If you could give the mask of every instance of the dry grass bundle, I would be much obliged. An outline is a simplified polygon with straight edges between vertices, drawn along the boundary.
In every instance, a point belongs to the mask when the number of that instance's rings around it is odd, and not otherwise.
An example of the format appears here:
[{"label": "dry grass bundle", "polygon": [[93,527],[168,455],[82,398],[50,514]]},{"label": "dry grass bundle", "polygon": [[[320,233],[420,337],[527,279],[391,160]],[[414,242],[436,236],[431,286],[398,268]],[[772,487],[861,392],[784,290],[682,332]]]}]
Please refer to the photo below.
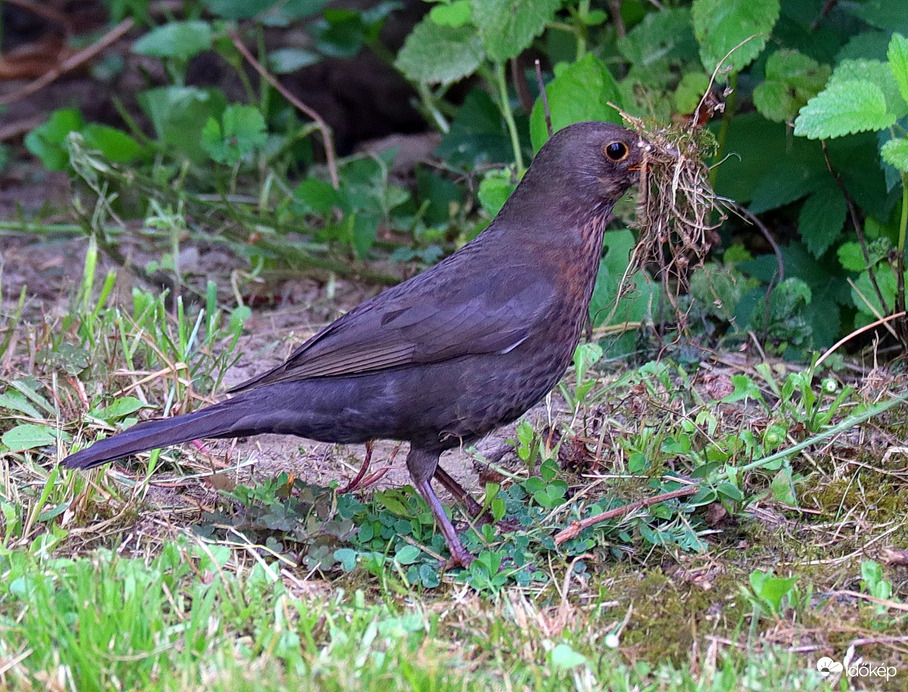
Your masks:
[{"label": "dry grass bundle", "polygon": [[712,133],[696,125],[682,127],[651,123],[621,112],[626,124],[650,143],[641,172],[637,210],[637,226],[640,231],[638,243],[630,262],[629,273],[648,265],[661,279],[672,302],[687,285],[687,277],[692,268],[700,265],[717,238],[715,231],[726,218],[724,207],[726,200],[714,194],[708,180],[709,170],[702,160],[713,155],[717,146]]}]

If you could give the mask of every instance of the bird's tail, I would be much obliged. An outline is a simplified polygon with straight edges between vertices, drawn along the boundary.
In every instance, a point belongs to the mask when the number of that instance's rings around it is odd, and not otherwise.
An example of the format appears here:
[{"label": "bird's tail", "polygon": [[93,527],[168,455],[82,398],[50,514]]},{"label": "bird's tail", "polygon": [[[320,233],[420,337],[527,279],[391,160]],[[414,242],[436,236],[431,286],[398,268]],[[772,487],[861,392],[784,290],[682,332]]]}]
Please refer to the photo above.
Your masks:
[{"label": "bird's tail", "polygon": [[210,407],[176,417],[149,421],[138,424],[119,434],[97,441],[89,447],[67,457],[60,462],[65,467],[71,469],[88,469],[119,458],[144,451],[182,443],[196,439],[241,436],[245,433],[240,422],[247,414],[242,406],[237,406],[237,398]]}]

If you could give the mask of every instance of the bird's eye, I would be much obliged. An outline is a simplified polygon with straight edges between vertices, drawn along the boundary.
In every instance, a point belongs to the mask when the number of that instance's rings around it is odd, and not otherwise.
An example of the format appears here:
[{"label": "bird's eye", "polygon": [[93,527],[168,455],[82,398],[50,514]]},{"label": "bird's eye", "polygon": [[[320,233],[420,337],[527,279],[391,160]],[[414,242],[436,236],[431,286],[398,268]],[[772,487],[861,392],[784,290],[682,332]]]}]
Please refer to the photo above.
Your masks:
[{"label": "bird's eye", "polygon": [[604,151],[609,160],[616,163],[623,161],[629,154],[629,147],[624,143],[619,141],[615,141],[608,144],[604,149]]}]

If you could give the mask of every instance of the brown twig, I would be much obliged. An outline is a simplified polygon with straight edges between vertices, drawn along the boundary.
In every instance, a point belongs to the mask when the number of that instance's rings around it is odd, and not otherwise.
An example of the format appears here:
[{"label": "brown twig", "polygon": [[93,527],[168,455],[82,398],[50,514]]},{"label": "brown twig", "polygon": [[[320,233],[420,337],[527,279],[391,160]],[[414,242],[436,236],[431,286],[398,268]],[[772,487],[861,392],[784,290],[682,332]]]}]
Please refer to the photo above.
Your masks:
[{"label": "brown twig", "polygon": [[867,331],[886,324],[890,321],[906,316],[906,311],[901,311],[884,317],[853,331],[841,339],[824,353],[814,364],[814,369],[817,369],[823,361],[824,361],[844,344],[855,337]]},{"label": "brown twig", "polygon": [[76,53],[65,60],[58,66],[16,91],[0,98],[0,105],[10,104],[36,92],[48,85],[67,72],[90,60],[101,51],[123,36],[134,24],[133,19],[125,19],[109,31],[98,40],[90,46]]},{"label": "brown twig", "polygon": [[554,540],[556,545],[560,545],[566,541],[576,537],[582,530],[605,521],[628,514],[639,509],[665,501],[694,494],[700,489],[694,486],[689,486],[675,491],[665,493],[645,499],[578,521],[572,522],[570,526],[556,534]]},{"label": "brown twig", "polygon": [[237,31],[232,31],[230,35],[234,45],[256,72],[296,108],[305,114],[314,121],[322,135],[326,157],[326,161],[332,185],[335,189],[339,189],[339,178],[336,163],[332,132],[330,127],[319,113],[301,101],[289,91],[272,75],[260,64],[243,43]]}]

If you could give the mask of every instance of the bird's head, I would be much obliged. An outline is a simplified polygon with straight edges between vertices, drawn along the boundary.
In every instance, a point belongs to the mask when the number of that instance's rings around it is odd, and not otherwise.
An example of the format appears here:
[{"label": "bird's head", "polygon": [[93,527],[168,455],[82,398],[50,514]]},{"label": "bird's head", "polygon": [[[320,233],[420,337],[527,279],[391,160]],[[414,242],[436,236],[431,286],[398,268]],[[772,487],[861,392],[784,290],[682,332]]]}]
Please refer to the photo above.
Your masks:
[{"label": "bird's head", "polygon": [[504,212],[527,214],[534,210],[563,218],[577,216],[609,216],[613,206],[629,187],[638,180],[648,143],[634,132],[614,124],[601,122],[581,122],[562,129],[555,133],[539,151],[508,204]]}]

